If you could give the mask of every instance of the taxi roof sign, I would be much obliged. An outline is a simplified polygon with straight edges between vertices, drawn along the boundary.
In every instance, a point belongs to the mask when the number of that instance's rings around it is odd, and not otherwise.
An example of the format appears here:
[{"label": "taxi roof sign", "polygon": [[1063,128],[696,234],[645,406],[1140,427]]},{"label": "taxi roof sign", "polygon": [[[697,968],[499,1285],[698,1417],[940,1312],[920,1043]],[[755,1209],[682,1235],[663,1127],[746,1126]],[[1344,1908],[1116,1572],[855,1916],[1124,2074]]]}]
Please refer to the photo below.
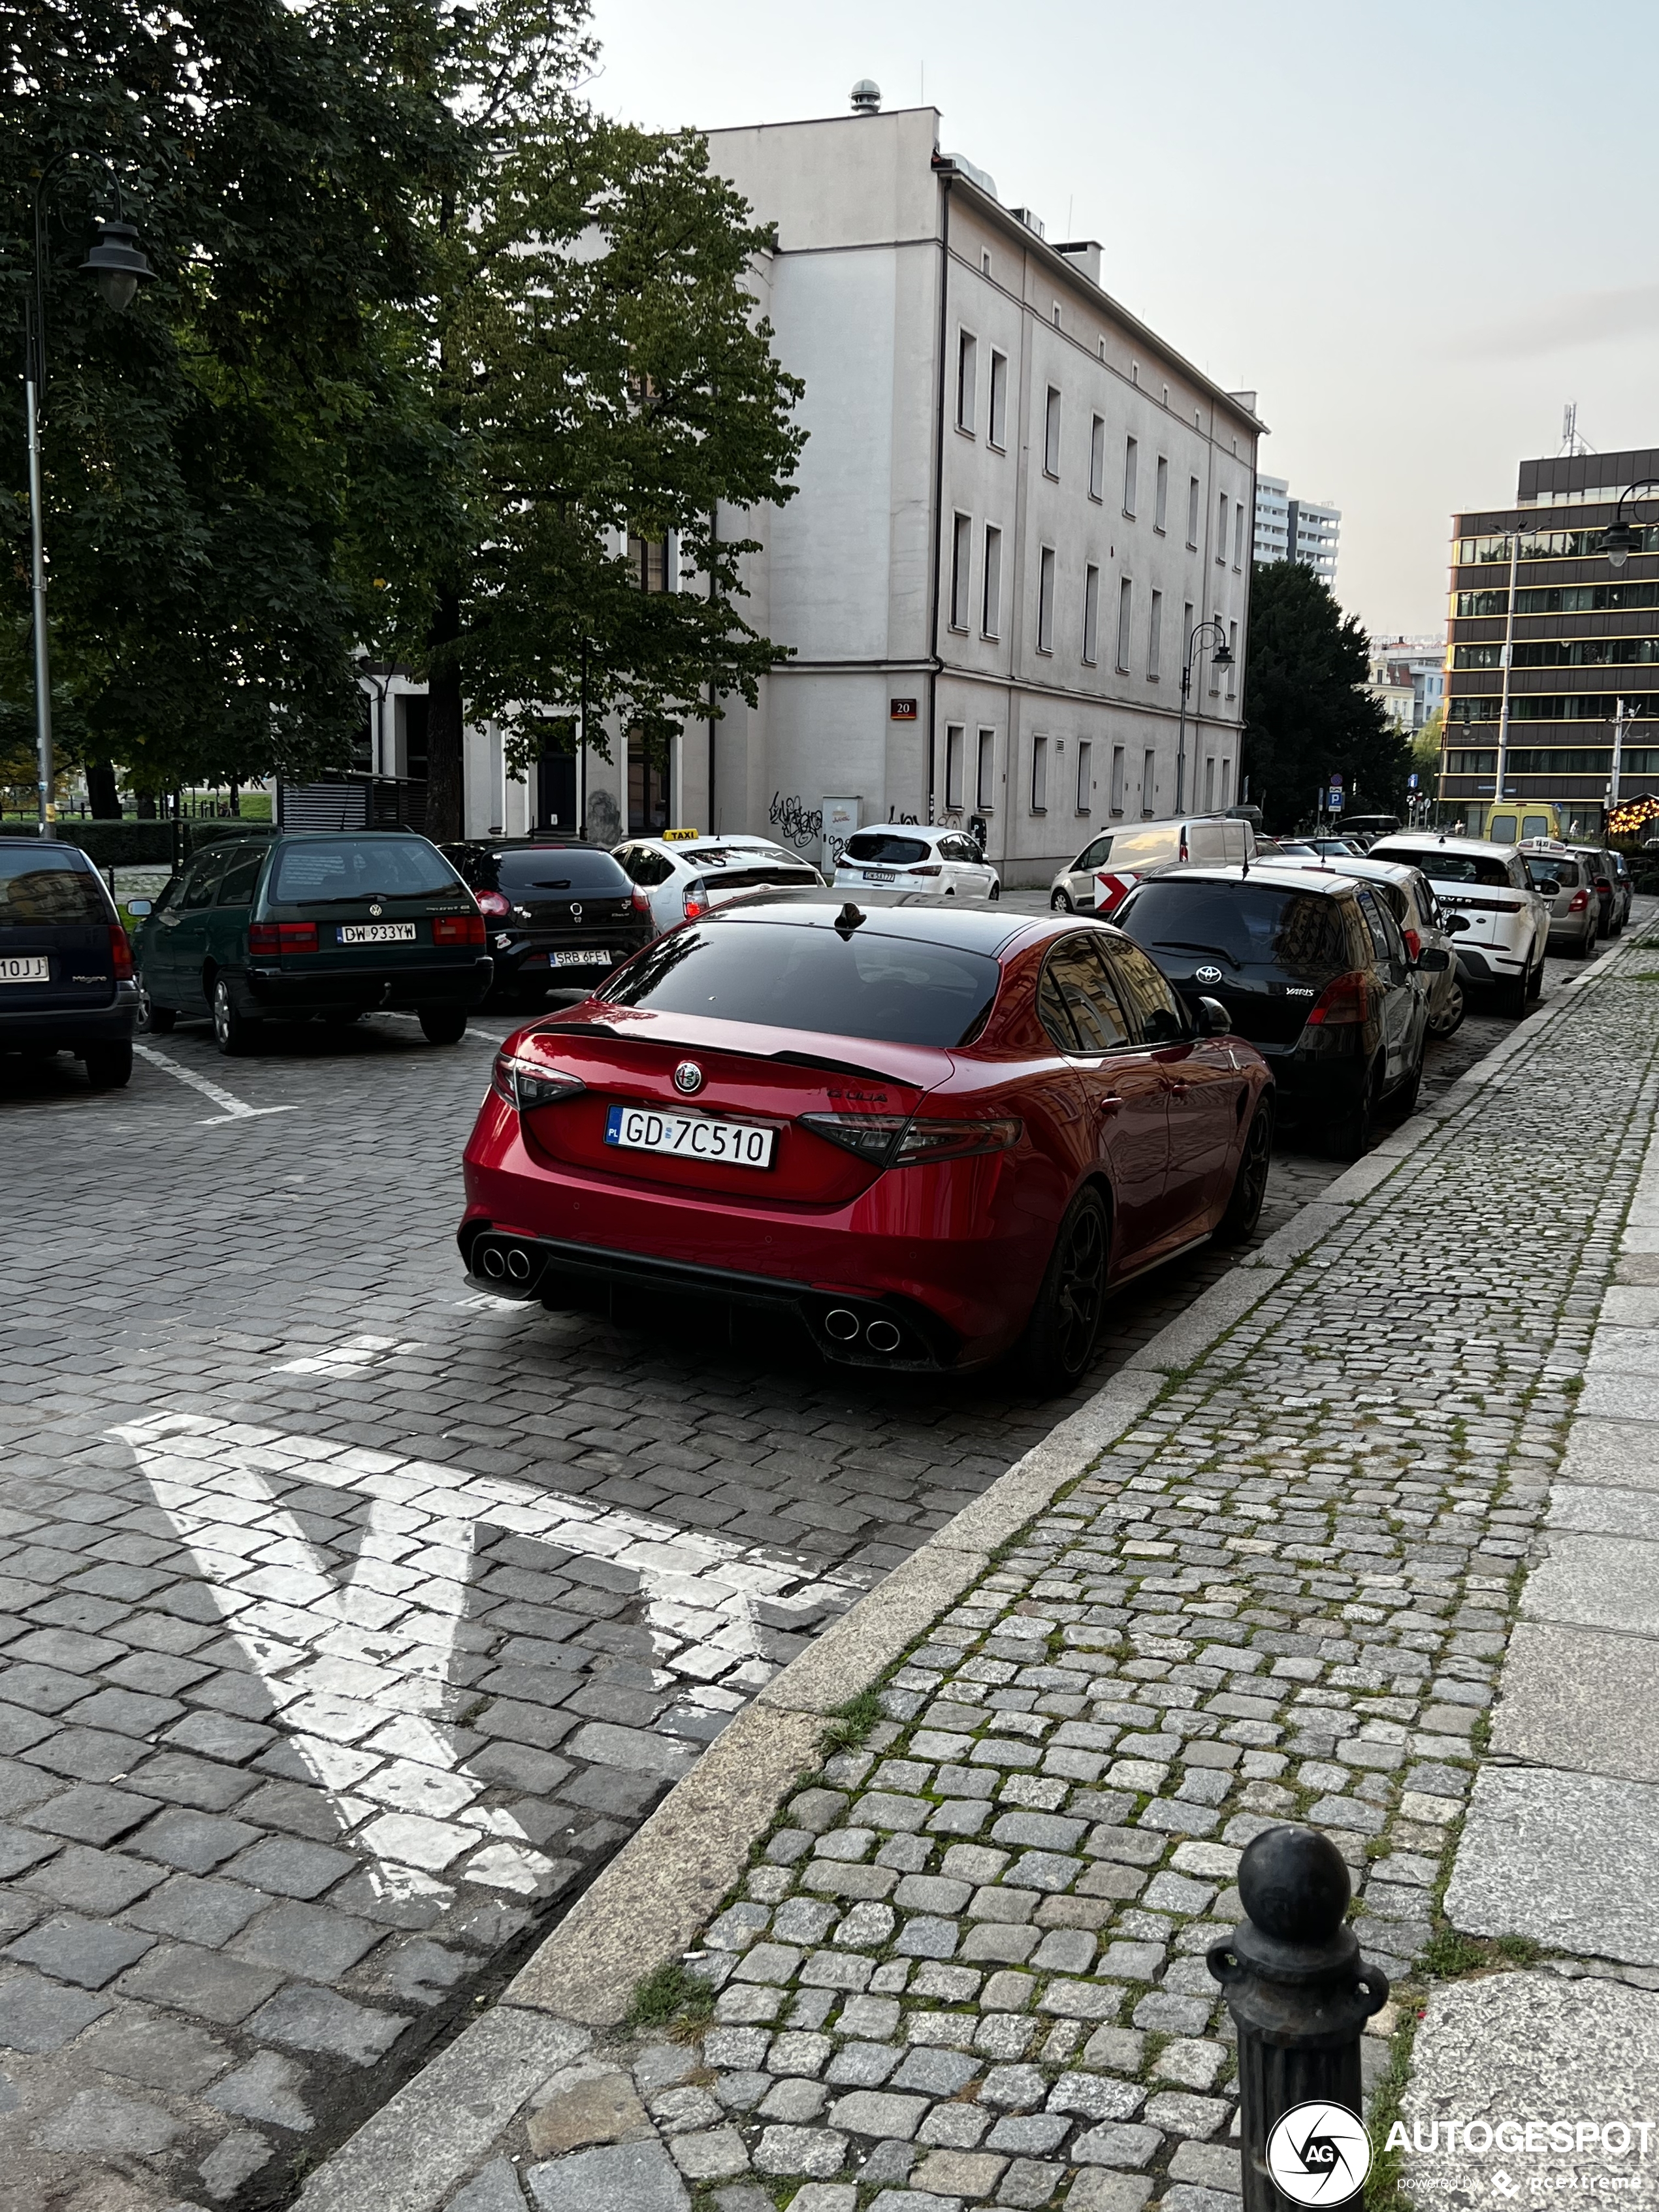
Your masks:
[{"label": "taxi roof sign", "polygon": [[673,842],[697,839],[702,833],[694,827],[681,827],[665,830],[661,834],[663,842]]}]

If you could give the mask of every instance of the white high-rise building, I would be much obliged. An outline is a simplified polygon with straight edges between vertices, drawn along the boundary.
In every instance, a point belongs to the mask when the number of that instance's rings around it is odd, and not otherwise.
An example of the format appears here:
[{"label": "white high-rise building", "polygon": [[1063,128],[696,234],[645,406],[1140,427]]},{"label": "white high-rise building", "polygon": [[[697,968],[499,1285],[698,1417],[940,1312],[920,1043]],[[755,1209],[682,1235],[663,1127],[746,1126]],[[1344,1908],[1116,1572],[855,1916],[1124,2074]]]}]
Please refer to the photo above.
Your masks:
[{"label": "white high-rise building", "polygon": [[[845,117],[710,131],[710,160],[779,234],[752,276],[781,362],[805,380],[799,418],[809,433],[793,497],[781,508],[721,516],[722,533],[763,541],[747,562],[745,614],[793,657],[762,681],[757,708],[729,698],[720,722],[691,724],[672,742],[666,775],[648,769],[615,731],[608,763],[590,747],[580,767],[576,810],[605,842],[672,825],[776,834],[817,860],[831,856],[823,818],[831,799],[837,820],[981,822],[988,850],[1010,884],[1043,883],[1099,829],[1176,807],[1223,807],[1237,798],[1251,501],[1259,436],[1254,394],[1223,391],[1107,294],[1094,241],[1050,243],[1030,210],[1006,207],[983,170],[940,149],[935,109],[875,112],[868,101]],[[524,825],[534,792],[502,783],[497,740],[469,732],[468,831]],[[642,587],[702,590],[671,547]],[[1181,745],[1181,672],[1197,624],[1219,623],[1199,638]],[[1217,635],[1229,642],[1232,666],[1212,668]]]},{"label": "white high-rise building", "polygon": [[1314,568],[1326,585],[1334,588],[1341,511],[1328,503],[1311,502],[1291,495],[1287,481],[1258,475],[1255,495],[1254,560],[1258,565],[1294,558]]}]

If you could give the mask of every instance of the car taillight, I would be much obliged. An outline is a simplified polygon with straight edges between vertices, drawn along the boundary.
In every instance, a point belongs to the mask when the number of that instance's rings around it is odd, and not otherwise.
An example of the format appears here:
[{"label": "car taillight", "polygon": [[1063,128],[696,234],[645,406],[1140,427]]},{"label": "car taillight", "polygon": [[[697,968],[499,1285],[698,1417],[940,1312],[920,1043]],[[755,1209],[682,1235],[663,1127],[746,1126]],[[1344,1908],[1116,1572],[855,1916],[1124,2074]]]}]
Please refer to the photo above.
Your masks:
[{"label": "car taillight", "polygon": [[118,923],[109,925],[109,944],[114,978],[118,981],[132,981],[134,971],[131,943],[125,927]]},{"label": "car taillight", "polygon": [[265,922],[251,924],[248,932],[249,954],[260,957],[276,957],[288,953],[315,953],[319,948],[318,927],[314,922]]},{"label": "car taillight", "polygon": [[433,942],[437,945],[483,946],[486,941],[485,927],[482,913],[436,916],[433,921]]},{"label": "car taillight", "polygon": [[649,915],[651,912],[650,900],[647,893],[636,885],[632,890],[630,902],[633,911],[638,914]]},{"label": "car taillight", "polygon": [[1570,901],[1568,912],[1583,912],[1588,907],[1589,901],[1589,892],[1583,888],[1574,892]]},{"label": "car taillight", "polygon": [[915,876],[935,877],[942,873],[942,865],[937,862],[912,865],[908,872]]},{"label": "car taillight", "polygon": [[1306,1018],[1309,1026],[1335,1026],[1361,1024],[1368,1020],[1371,1013],[1370,978],[1364,971],[1353,971],[1337,977],[1322,990]]},{"label": "car taillight", "polygon": [[1411,927],[1402,927],[1402,934],[1410,958],[1414,962],[1419,957],[1422,947],[1419,933]]},{"label": "car taillight", "polygon": [[492,1067],[491,1087],[506,1103],[521,1113],[577,1095],[586,1088],[580,1079],[540,1061],[502,1050],[497,1054]]},{"label": "car taillight", "polygon": [[495,919],[506,920],[510,918],[513,911],[511,901],[497,890],[485,890],[474,893],[481,914]]},{"label": "car taillight", "polygon": [[696,879],[685,887],[683,902],[684,918],[689,921],[701,918],[710,911],[712,903],[707,885],[702,879]]},{"label": "car taillight", "polygon": [[882,1167],[952,1159],[1007,1150],[1019,1141],[1024,1125],[1018,1118],[977,1120],[878,1115],[807,1114],[799,1117],[800,1125],[830,1142]]}]

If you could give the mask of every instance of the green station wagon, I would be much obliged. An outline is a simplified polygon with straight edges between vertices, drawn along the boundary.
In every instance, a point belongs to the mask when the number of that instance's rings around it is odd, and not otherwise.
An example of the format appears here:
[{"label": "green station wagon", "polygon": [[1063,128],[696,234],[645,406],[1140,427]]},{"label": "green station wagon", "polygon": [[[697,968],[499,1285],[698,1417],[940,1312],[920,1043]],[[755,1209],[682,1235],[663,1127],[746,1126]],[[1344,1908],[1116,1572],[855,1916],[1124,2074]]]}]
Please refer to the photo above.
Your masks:
[{"label": "green station wagon", "polygon": [[195,855],[153,902],[132,902],[142,1018],[154,1032],[167,1032],[178,1019],[210,1016],[220,1051],[236,1055],[254,1048],[266,1019],[350,1021],[372,1010],[412,1010],[433,1043],[458,1042],[492,978],[483,920],[470,890],[434,844],[409,831],[293,834],[219,842]]}]

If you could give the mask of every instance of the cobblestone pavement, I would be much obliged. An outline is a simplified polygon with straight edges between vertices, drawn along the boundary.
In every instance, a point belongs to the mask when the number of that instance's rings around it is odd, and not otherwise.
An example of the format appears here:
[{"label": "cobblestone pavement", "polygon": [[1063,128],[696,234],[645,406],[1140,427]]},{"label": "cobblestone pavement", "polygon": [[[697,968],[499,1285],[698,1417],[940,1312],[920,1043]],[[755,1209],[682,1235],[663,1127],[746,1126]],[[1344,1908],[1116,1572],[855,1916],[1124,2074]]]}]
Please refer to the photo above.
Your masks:
[{"label": "cobblestone pavement", "polygon": [[[553,2076],[448,2212],[959,2212],[971,2203],[1095,2212],[1237,2212],[1232,2035],[1203,1955],[1237,1918],[1239,1851],[1262,1828],[1292,1817],[1324,1829],[1350,1863],[1364,1951],[1412,1996],[1486,1737],[1487,1708],[1659,1096],[1652,978],[1628,955],[1330,1231],[1222,1343],[1162,1395],[1071,1492],[1034,1522],[886,1682],[880,1723],[795,1794],[689,1963],[712,1990],[712,2019],[696,2033],[595,2050]],[[1374,2022],[1366,2073],[1376,2079],[1399,2008]],[[1653,1973],[1602,1962],[1607,1974],[1646,1989]]]},{"label": "cobblestone pavement", "polygon": [[[9,1203],[0,1509],[0,2209],[6,2212],[137,2212],[179,2202],[279,2201],[304,2163],[374,2106],[487,1996],[726,1719],[813,1631],[1003,1470],[1068,1408],[1011,1398],[995,1377],[927,1389],[829,1373],[784,1340],[731,1345],[709,1325],[669,1312],[635,1332],[586,1315],[549,1316],[468,1294],[453,1254],[459,1155],[500,1019],[447,1053],[389,1017],[345,1032],[299,1031],[254,1061],[225,1062],[198,1029],[146,1045],[131,1091],[91,1097],[69,1061],[0,1076]],[[1202,1255],[1136,1288],[1115,1311],[1096,1382],[1228,1264]],[[1337,1171],[1294,1152],[1277,1162],[1264,1234]],[[1509,1024],[1475,1017],[1435,1060],[1443,1083]]]}]

